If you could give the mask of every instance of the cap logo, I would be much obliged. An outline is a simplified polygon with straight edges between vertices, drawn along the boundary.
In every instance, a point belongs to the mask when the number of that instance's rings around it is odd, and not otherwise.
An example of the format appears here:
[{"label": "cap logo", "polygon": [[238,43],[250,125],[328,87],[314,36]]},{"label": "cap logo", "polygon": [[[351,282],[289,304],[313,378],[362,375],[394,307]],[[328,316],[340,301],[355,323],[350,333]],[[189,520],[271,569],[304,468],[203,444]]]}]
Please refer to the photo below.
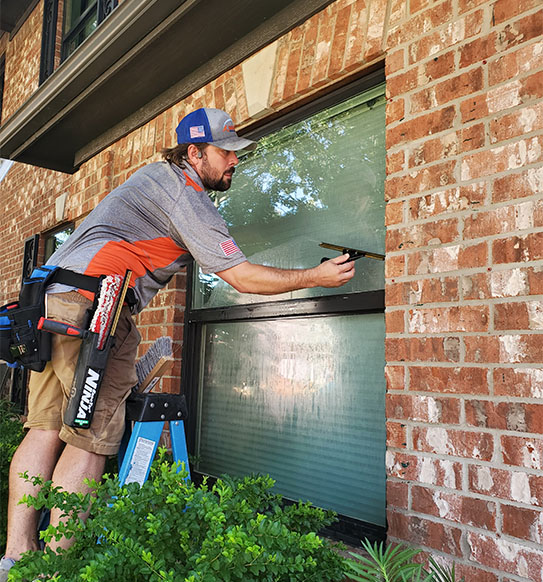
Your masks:
[{"label": "cap logo", "polygon": [[198,125],[200,126],[191,126],[189,132],[190,130],[190,135],[191,139],[200,138],[206,137],[205,136],[205,130],[203,125]]},{"label": "cap logo", "polygon": [[235,132],[235,128],[231,119],[227,119],[224,124],[223,127],[223,132]]}]

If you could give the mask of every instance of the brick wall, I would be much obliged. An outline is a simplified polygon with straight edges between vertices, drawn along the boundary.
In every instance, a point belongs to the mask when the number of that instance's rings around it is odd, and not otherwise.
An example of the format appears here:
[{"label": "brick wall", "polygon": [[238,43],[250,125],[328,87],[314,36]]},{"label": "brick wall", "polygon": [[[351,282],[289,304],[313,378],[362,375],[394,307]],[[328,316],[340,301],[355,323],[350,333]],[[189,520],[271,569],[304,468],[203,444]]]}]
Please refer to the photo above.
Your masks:
[{"label": "brick wall", "polygon": [[[387,78],[386,285],[387,473],[389,540],[413,543],[445,562],[456,561],[458,571],[470,582],[540,582],[543,578],[543,367],[541,354],[543,322],[543,176],[542,165],[543,15],[540,0],[338,0],[280,39],[275,44],[268,101],[256,112],[250,98],[250,80],[241,64],[88,161],[73,177],[15,163],[0,187],[6,210],[0,217],[1,269],[0,293],[5,301],[15,296],[22,252],[20,240],[56,226],[54,203],[59,194],[68,193],[65,220],[80,220],[111,190],[141,166],[160,157],[159,149],[173,145],[177,121],[187,112],[199,106],[226,108],[240,128],[268,114],[281,111],[384,63]],[[181,273],[138,319],[145,344],[166,333],[174,336],[177,355],[182,348],[185,276]],[[8,112],[22,99],[16,82],[7,80]],[[178,358],[171,375],[163,383],[163,390],[178,390],[181,363]],[[34,38],[32,23],[20,30],[7,48],[7,59],[14,58],[16,37]],[[30,87],[37,77],[37,64],[27,66]]]},{"label": "brick wall", "polygon": [[543,14],[540,1],[411,1],[404,19],[388,36],[387,71],[387,227],[387,380],[389,537],[409,541],[454,556],[467,580],[543,580],[543,437],[542,301],[543,260],[543,147]]}]

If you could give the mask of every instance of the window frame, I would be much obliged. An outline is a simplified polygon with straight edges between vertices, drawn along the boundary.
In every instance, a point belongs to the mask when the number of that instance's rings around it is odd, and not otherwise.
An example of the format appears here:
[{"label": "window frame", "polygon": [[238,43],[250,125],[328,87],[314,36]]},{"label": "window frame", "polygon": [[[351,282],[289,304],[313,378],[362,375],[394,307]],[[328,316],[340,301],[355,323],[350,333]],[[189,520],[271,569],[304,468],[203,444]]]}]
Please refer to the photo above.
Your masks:
[{"label": "window frame", "polygon": [[[185,332],[182,355],[181,391],[186,396],[189,413],[186,423],[188,448],[191,454],[195,454],[198,406],[198,385],[202,354],[203,326],[207,323],[270,320],[297,317],[326,317],[353,314],[385,313],[385,294],[383,289],[347,294],[340,294],[298,299],[294,299],[209,308],[192,309],[194,277],[198,274],[197,266],[193,263],[188,266],[185,317]],[[359,79],[278,118],[274,119],[245,135],[252,139],[257,139],[310,116],[326,108],[346,100],[385,82],[384,70],[380,69]],[[376,525],[338,514],[339,521],[323,531],[326,535],[359,547],[361,539],[366,538],[372,541],[380,541],[386,539],[386,527]],[[201,473],[192,469],[192,478],[198,483],[205,475]],[[287,504],[292,502],[286,499]]]}]

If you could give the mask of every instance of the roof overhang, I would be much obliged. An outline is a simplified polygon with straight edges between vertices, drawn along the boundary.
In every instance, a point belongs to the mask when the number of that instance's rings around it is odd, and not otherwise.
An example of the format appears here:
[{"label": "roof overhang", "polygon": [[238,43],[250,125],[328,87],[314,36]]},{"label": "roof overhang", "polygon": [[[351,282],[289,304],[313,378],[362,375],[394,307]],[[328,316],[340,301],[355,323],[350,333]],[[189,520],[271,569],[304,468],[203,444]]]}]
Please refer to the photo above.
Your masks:
[{"label": "roof overhang", "polygon": [[37,3],[36,0],[0,0],[0,31],[11,33],[26,13]]},{"label": "roof overhang", "polygon": [[0,157],[70,173],[103,149],[219,76],[328,5],[331,0],[186,0],[125,0],[70,58],[65,61],[0,128]]}]

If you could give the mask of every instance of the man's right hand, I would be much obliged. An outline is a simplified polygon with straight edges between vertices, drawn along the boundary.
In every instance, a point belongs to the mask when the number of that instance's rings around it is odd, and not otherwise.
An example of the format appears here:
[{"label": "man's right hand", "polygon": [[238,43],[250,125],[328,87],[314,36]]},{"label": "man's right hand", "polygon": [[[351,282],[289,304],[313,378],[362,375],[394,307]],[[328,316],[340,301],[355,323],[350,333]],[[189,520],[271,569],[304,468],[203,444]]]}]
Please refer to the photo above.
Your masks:
[{"label": "man's right hand", "polygon": [[312,269],[316,282],[315,286],[327,287],[328,288],[338,287],[343,285],[352,279],[355,273],[354,261],[349,261],[349,253],[327,260]]}]

